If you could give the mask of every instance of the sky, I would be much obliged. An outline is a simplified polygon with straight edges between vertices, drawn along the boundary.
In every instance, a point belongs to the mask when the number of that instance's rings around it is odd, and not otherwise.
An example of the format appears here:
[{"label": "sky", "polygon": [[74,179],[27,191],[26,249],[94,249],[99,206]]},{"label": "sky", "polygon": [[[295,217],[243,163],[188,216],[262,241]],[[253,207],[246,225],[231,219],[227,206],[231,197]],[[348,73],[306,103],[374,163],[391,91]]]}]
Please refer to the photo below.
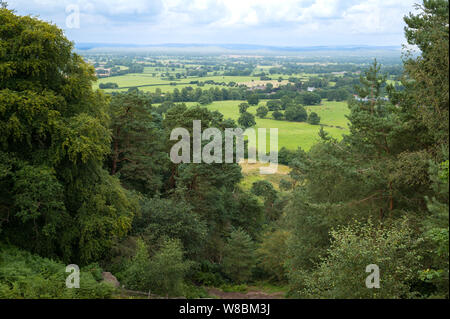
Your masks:
[{"label": "sky", "polygon": [[64,30],[67,37],[77,43],[155,44],[174,43],[225,44],[250,44],[299,47],[347,45],[398,46],[405,44],[403,16],[414,11],[414,4],[421,0],[191,0],[7,0],[8,7],[21,15],[37,15],[42,19],[56,24]]}]

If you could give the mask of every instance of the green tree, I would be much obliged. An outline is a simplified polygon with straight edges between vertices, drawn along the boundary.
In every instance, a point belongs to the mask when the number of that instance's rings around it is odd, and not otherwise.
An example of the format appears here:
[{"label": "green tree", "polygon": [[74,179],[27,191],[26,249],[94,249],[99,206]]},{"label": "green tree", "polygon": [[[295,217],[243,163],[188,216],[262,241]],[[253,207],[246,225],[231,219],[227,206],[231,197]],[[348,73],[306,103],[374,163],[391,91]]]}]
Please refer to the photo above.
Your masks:
[{"label": "green tree", "polygon": [[170,239],[166,241],[150,260],[149,269],[149,275],[151,279],[151,290],[158,294],[170,297],[181,296],[183,292],[184,279],[187,273],[192,266],[191,262],[184,260],[182,247],[179,241]]},{"label": "green tree", "polygon": [[22,17],[3,7],[0,11],[0,36],[3,42],[0,57],[0,165],[3,169],[0,175],[0,216],[3,239],[18,246],[46,256],[61,258],[65,261],[87,263],[106,255],[114,240],[124,236],[130,228],[133,215],[137,209],[136,203],[121,186],[117,178],[110,176],[103,168],[103,162],[110,150],[111,136],[109,131],[107,100],[101,92],[92,90],[92,85],[96,78],[93,68],[84,62],[80,56],[72,52],[72,43],[65,38],[62,31],[55,26],[29,16]]},{"label": "green tree", "polygon": [[247,112],[247,111],[250,106],[248,103],[241,103],[238,105],[239,109],[239,113],[242,113],[240,114]]},{"label": "green tree", "polygon": [[303,122],[306,121],[308,116],[306,111],[303,106],[299,105],[294,105],[288,107],[285,112],[285,117],[287,121]]},{"label": "green tree", "polygon": [[141,206],[141,211],[134,220],[132,233],[138,236],[142,236],[147,243],[151,246],[157,245],[163,240],[169,238],[180,240],[184,247],[188,256],[195,256],[201,249],[207,233],[207,224],[192,209],[191,205],[183,199],[171,198],[153,198],[149,199],[143,199]]},{"label": "green tree", "polygon": [[288,257],[287,252],[287,241],[290,233],[285,230],[278,229],[272,232],[267,232],[262,236],[263,240],[260,246],[257,250],[257,254],[261,265],[264,270],[268,273],[271,278],[281,282],[286,281],[286,273],[284,264]]},{"label": "green tree", "polygon": [[259,103],[259,96],[256,94],[251,94],[247,99],[248,104],[251,105],[258,105]]},{"label": "green tree", "polygon": [[253,114],[246,112],[243,113],[242,112],[238,120],[238,124],[245,129],[255,126],[256,124],[255,118]]},{"label": "green tree", "polygon": [[269,110],[270,111],[276,111],[280,109],[281,108],[281,104],[280,100],[269,100],[267,103],[267,107]]},{"label": "green tree", "polygon": [[308,116],[307,122],[312,125],[318,125],[320,122],[320,118],[317,113],[313,112],[311,112]]},{"label": "green tree", "polygon": [[302,92],[300,98],[301,96],[301,101],[303,105],[317,105],[321,103],[321,97],[319,94],[312,92]]},{"label": "green tree", "polygon": [[268,114],[268,110],[267,107],[263,106],[262,106],[257,109],[257,113],[256,113],[258,117],[262,118],[266,118],[264,117]]},{"label": "green tree", "polygon": [[283,117],[284,116],[283,113],[277,110],[272,113],[272,117],[276,120],[281,120]]},{"label": "green tree", "polygon": [[247,282],[251,277],[253,268],[255,267],[255,246],[250,236],[245,231],[238,229],[232,232],[228,241],[225,247],[224,255],[222,263],[224,272],[235,282],[238,283]]},{"label": "green tree", "polygon": [[162,119],[151,107],[151,99],[147,94],[136,92],[130,93],[120,93],[113,96],[110,105],[112,137],[112,150],[110,158],[110,165],[111,175],[119,174],[122,184],[127,188],[136,190],[151,196],[158,192],[162,185],[162,175],[167,167],[168,157],[165,151],[165,133],[162,127]]},{"label": "green tree", "polygon": [[136,243],[136,249],[135,254],[127,264],[124,272],[117,274],[122,284],[128,289],[144,291],[148,291],[152,283],[150,273],[151,273],[150,264],[150,258],[147,245],[145,243],[142,239],[138,239]]}]

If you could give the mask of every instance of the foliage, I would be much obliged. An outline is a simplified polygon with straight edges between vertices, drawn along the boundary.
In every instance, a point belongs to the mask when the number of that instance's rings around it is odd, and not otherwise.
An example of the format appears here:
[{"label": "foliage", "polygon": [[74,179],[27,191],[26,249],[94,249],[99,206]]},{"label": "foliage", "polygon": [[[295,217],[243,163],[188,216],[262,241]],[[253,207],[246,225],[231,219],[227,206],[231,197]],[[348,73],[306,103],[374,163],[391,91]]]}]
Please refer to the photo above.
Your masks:
[{"label": "foliage", "polygon": [[175,240],[167,240],[151,259],[149,266],[150,270],[149,274],[152,284],[151,289],[158,294],[168,296],[180,296],[183,292],[183,283],[186,274],[192,265],[192,263],[184,260],[182,247],[179,241]]},{"label": "foliage", "polygon": [[285,281],[286,279],[285,265],[284,264],[287,258],[287,241],[289,234],[286,230],[278,229],[272,232],[267,232],[263,235],[263,239],[261,244],[257,251],[258,256],[262,267],[269,275],[269,279],[274,279],[280,282]]},{"label": "foliage", "polygon": [[247,99],[248,104],[251,105],[258,105],[259,103],[259,98],[257,94],[251,94]]},{"label": "foliage", "polygon": [[[100,283],[98,276],[99,269],[93,265],[81,269],[80,278],[80,288],[66,288],[66,277],[70,274],[65,272],[66,265],[49,259],[38,256],[11,246],[0,245],[0,298],[13,299],[56,299],[78,298],[82,299],[101,298],[110,298],[114,292],[114,288],[110,285],[106,283]],[[91,270],[96,269],[94,273]]]},{"label": "foliage", "polygon": [[294,105],[286,108],[286,110],[284,114],[286,120],[289,121],[302,122],[306,121],[308,116],[306,111],[303,106],[299,105]]},{"label": "foliage", "polygon": [[151,101],[148,95],[138,92],[132,92],[130,93],[120,93],[113,96],[110,105],[112,140],[110,163],[111,176],[118,174],[122,184],[126,187],[151,196],[158,192],[162,185],[162,175],[166,168],[168,160],[164,145],[165,133],[162,128],[162,118],[152,110]]},{"label": "foliage", "polygon": [[141,205],[141,213],[134,219],[132,233],[143,237],[146,243],[152,246],[156,246],[165,239],[170,238],[180,240],[184,247],[188,256],[192,257],[199,253],[203,245],[207,232],[205,221],[201,219],[199,215],[194,212],[191,207],[186,201],[169,198],[165,199],[161,198],[154,198],[150,199],[144,199]]},{"label": "foliage", "polygon": [[284,114],[281,112],[277,110],[272,113],[272,117],[276,120],[281,120],[283,118]]},{"label": "foliage", "polygon": [[108,127],[107,99],[102,93],[92,90],[92,84],[95,79],[93,68],[87,65],[80,56],[72,52],[72,43],[67,40],[59,28],[29,16],[21,17],[6,9],[0,9],[0,36],[2,40],[2,49],[0,55],[0,165],[3,169],[0,178],[0,201],[3,239],[23,248],[50,257],[59,257],[66,261],[88,263],[105,256],[114,239],[125,235],[130,228],[133,214],[137,208],[133,200],[121,186],[116,178],[109,176],[103,168],[103,161],[110,149],[111,136]]},{"label": "foliage", "polygon": [[256,125],[256,123],[254,115],[248,112],[243,112],[245,113],[242,113],[238,120],[238,124],[244,128],[245,129],[252,127]]},{"label": "foliage", "polygon": [[[405,222],[390,225],[376,226],[369,222],[365,225],[356,223],[331,232],[332,239],[326,257],[322,258],[317,268],[311,272],[290,270],[289,275],[291,282],[298,291],[301,296],[311,298],[335,298],[339,299],[352,298],[403,298],[414,297],[414,293],[410,291],[411,283],[416,276],[419,266],[418,262],[420,258],[414,248],[416,244],[411,230]],[[367,288],[365,282],[368,274],[365,267],[372,264],[378,265],[380,272],[380,288]]]},{"label": "foliage", "polygon": [[263,106],[260,106],[257,110],[257,116],[261,118],[266,118],[264,117],[268,114],[268,110],[267,107]]},{"label": "foliage", "polygon": [[320,118],[317,113],[313,112],[311,112],[308,116],[307,122],[312,125],[318,125],[320,122]]},{"label": "foliage", "polygon": [[252,272],[255,265],[255,246],[250,236],[245,231],[238,229],[232,232],[228,241],[225,247],[224,255],[222,263],[225,274],[235,282],[239,283],[246,282],[251,278]]}]

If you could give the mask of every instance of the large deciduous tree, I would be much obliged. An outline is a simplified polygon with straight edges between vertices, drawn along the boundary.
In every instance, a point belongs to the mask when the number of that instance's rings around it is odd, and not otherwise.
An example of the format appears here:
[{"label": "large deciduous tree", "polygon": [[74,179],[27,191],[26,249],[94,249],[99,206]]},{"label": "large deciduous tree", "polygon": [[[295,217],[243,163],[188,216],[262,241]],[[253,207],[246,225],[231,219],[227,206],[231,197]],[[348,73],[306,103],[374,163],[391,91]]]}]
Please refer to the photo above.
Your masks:
[{"label": "large deciduous tree", "polygon": [[108,128],[109,120],[106,97],[100,92],[92,90],[92,83],[95,79],[94,69],[84,62],[80,56],[72,52],[72,43],[65,38],[62,31],[55,26],[29,16],[18,16],[3,7],[0,12],[0,223],[2,238],[23,248],[49,256],[58,257],[75,262],[87,262],[105,255],[113,239],[124,235],[129,230],[135,206],[116,178],[112,177],[101,167],[110,149],[111,137]]}]

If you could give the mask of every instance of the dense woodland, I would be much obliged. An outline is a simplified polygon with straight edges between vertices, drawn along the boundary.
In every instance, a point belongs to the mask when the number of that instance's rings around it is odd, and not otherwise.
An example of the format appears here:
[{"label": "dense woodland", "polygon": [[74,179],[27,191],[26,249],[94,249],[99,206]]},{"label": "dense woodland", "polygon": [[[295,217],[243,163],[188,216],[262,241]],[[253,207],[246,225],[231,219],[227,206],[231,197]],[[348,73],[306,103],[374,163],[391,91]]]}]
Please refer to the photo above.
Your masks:
[{"label": "dense woodland", "polygon": [[[101,281],[103,271],[112,272],[126,289],[146,292],[165,297],[208,297],[205,287],[221,287],[225,289],[245,289],[245,285],[262,282],[288,287],[288,298],[449,298],[449,292],[449,161],[448,127],[449,95],[449,5],[447,0],[424,0],[419,12],[405,17],[405,35],[409,44],[417,47],[421,54],[405,53],[403,67],[384,67],[375,61],[358,75],[318,93],[306,92],[302,87],[320,87],[323,77],[304,83],[292,79],[289,85],[277,90],[253,91],[232,84],[215,95],[215,89],[193,89],[170,94],[148,93],[135,89],[109,94],[92,88],[96,78],[94,67],[73,51],[73,45],[56,26],[30,16],[19,16],[7,8],[0,9],[0,298],[107,298],[120,295],[120,291]],[[273,101],[259,109],[257,116],[266,117],[269,111],[278,112],[281,119],[319,124],[320,117],[307,114],[302,105],[312,105],[324,98],[348,100],[349,133],[338,139],[328,134],[326,126],[320,129],[320,141],[309,150],[279,150],[280,163],[289,164],[290,176],[277,188],[267,180],[256,181],[248,191],[240,186],[243,175],[240,164],[173,164],[168,157],[174,142],[168,139],[172,128],[183,127],[192,132],[192,120],[201,120],[202,128],[250,127],[254,125],[246,110],[257,99],[268,99]],[[237,122],[200,105],[189,107],[182,102],[194,101],[205,105],[210,100],[225,99],[225,94],[239,94],[241,116]],[[381,272],[381,289],[367,289],[364,283],[368,264],[378,264]],[[69,264],[78,264],[82,271],[80,289],[67,289],[65,267]],[[325,67],[293,65],[270,69],[267,74],[294,74],[309,67],[320,74]],[[249,62],[238,68],[221,69],[230,75],[245,75],[255,67]],[[402,85],[387,84],[387,74],[396,76]],[[132,59],[119,63],[135,68]],[[349,71],[336,66],[328,72]]]}]

